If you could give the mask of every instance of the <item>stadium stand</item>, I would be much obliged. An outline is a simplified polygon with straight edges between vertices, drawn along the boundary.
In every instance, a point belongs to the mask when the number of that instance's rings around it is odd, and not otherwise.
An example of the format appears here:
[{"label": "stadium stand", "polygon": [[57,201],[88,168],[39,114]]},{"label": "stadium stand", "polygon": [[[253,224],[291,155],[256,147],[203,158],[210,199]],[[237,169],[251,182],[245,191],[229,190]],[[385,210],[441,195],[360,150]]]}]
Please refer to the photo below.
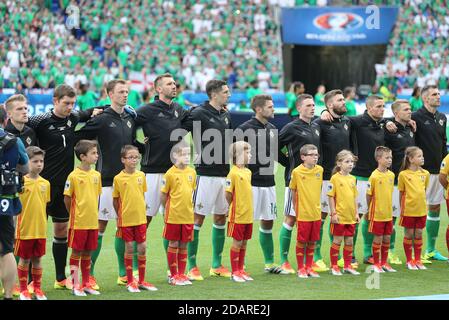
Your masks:
[{"label": "stadium stand", "polygon": [[378,87],[384,87],[394,94],[399,93],[404,89],[416,86],[422,87],[427,84],[436,84],[441,90],[448,89],[449,69],[449,4],[446,0],[432,1],[411,0],[404,3],[401,7],[395,29],[391,37],[384,63],[376,66]]},{"label": "stadium stand", "polygon": [[[203,90],[207,80],[214,78],[227,78],[232,87],[244,90],[253,80],[258,80],[260,89],[281,88],[282,80],[282,70],[278,26],[275,22],[275,8],[264,1],[250,0],[233,1],[221,0],[186,1],[182,0],[166,1],[115,1],[105,4],[101,1],[78,1],[79,12],[67,10],[70,1],[22,1],[0,2],[0,17],[2,21],[0,28],[0,88],[15,88],[19,83],[25,88],[51,88],[64,82],[73,85],[77,82],[90,85],[90,89],[99,94],[105,81],[118,77],[141,82],[145,87],[151,84],[157,74],[167,72],[174,74],[187,90]],[[70,21],[76,24],[76,20],[66,20],[65,13],[72,15],[79,14],[79,29],[66,30],[66,22]]]}]

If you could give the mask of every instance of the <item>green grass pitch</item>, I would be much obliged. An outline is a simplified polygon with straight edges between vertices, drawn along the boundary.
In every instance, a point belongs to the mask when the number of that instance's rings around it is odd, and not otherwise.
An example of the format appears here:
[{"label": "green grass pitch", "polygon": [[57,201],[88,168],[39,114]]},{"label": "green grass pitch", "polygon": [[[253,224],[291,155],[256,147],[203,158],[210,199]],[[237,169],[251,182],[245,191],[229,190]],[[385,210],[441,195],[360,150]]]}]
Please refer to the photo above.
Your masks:
[{"label": "green grass pitch", "polygon": [[[115,222],[110,222],[104,237],[102,250],[95,268],[97,280],[100,286],[101,295],[83,298],[75,297],[67,290],[61,291],[53,289],[54,276],[54,267],[51,248],[52,225],[49,221],[47,248],[47,253],[43,260],[44,273],[43,278],[43,288],[49,299],[77,299],[81,300],[88,299],[94,300],[101,299],[168,299],[172,300],[187,299],[247,299],[251,300],[276,299],[374,299],[407,296],[443,294],[449,293],[448,262],[433,262],[426,271],[407,271],[404,265],[394,266],[399,272],[392,274],[382,274],[378,277],[365,273],[365,265],[359,266],[360,276],[345,275],[341,277],[335,277],[327,273],[321,273],[320,279],[300,279],[293,275],[277,275],[263,273],[263,256],[258,241],[258,223],[255,221],[253,237],[248,243],[246,262],[247,271],[253,276],[254,281],[241,284],[222,278],[214,278],[208,276],[211,260],[211,217],[207,217],[200,233],[200,242],[198,256],[199,267],[205,277],[204,281],[194,282],[192,286],[174,287],[168,284],[166,278],[167,263],[162,244],[163,219],[159,214],[152,222],[148,231],[147,279],[158,287],[159,291],[155,292],[128,293],[125,287],[116,285],[117,273],[117,263],[113,242],[115,231]],[[283,168],[279,166],[276,172],[278,215],[273,232],[274,236],[276,261],[279,262],[279,251],[278,230],[282,224],[284,191]],[[447,253],[445,242],[445,232],[448,221],[445,205],[441,211],[441,226],[437,247],[443,254]],[[404,262],[403,246],[402,248],[403,231],[399,226],[396,241],[396,251]],[[227,237],[223,254],[223,265],[230,267],[229,254],[231,240]],[[329,240],[325,231],[322,251],[326,264],[329,260]],[[289,259],[296,268],[295,251],[296,228],[293,233]],[[356,258],[362,260],[362,237],[360,231],[356,249]],[[325,227],[326,231],[329,222],[327,218]]]}]

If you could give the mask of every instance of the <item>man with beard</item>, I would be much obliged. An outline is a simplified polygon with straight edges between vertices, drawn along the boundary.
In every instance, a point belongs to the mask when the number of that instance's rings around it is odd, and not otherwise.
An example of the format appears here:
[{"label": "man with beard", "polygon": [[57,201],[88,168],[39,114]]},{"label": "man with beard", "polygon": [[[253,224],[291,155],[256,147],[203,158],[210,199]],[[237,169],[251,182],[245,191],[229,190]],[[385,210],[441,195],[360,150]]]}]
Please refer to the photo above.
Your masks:
[{"label": "man with beard", "polygon": [[321,166],[324,168],[321,201],[322,220],[320,232],[320,240],[317,242],[314,254],[314,263],[313,267],[314,271],[321,272],[329,270],[322,259],[321,250],[324,223],[329,211],[328,199],[327,194],[329,183],[335,164],[336,155],[344,149],[351,150],[352,143],[351,138],[351,122],[349,118],[344,115],[347,111],[342,90],[333,90],[326,93],[324,97],[325,104],[328,111],[332,116],[333,120],[330,122],[317,119],[314,122],[320,126],[321,130],[320,140],[322,153],[321,156]]}]

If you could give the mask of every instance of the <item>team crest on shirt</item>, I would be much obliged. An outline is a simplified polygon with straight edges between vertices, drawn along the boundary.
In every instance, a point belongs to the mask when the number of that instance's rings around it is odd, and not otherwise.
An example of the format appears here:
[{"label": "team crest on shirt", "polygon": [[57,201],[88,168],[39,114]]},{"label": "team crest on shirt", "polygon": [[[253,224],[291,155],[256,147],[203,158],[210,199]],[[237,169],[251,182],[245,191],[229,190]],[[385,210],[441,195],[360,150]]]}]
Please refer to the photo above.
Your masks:
[{"label": "team crest on shirt", "polygon": [[188,181],[191,182],[193,181],[193,178],[190,174],[188,177]]},{"label": "team crest on shirt", "polygon": [[421,178],[422,182],[425,182],[425,176],[422,175]]},{"label": "team crest on shirt", "polygon": [[411,132],[409,133],[411,138],[415,137],[414,136],[413,132],[409,131]]},{"label": "team crest on shirt", "polygon": [[140,185],[144,184],[143,183],[143,179],[140,177],[137,178],[137,183]]},{"label": "team crest on shirt", "polygon": [[132,126],[130,121],[128,119],[127,124],[127,125],[130,129],[131,127]]},{"label": "team crest on shirt", "polygon": [[226,179],[226,187],[230,187],[231,185],[231,180],[230,179]]},{"label": "team crest on shirt", "polygon": [[229,122],[228,118],[225,118],[224,120],[227,125],[229,124]]},{"label": "team crest on shirt", "polygon": [[320,136],[320,133],[316,128],[315,132],[317,136]]},{"label": "team crest on shirt", "polygon": [[177,119],[178,117],[178,113],[175,109],[174,114]]},{"label": "team crest on shirt", "polygon": [[93,182],[94,184],[98,184],[98,180],[99,182],[98,177],[93,177]]},{"label": "team crest on shirt", "polygon": [[344,128],[347,132],[348,128],[348,125],[346,124],[344,124]]},{"label": "team crest on shirt", "polygon": [[274,138],[274,132],[273,131],[269,131],[271,132],[269,133],[271,138]]},{"label": "team crest on shirt", "polygon": [[440,126],[443,126],[444,125],[444,121],[445,120],[441,119],[439,121]]},{"label": "team crest on shirt", "polygon": [[71,120],[68,120],[67,122],[67,126],[70,127],[71,127],[72,123]]},{"label": "team crest on shirt", "polygon": [[40,186],[42,187],[40,188],[42,193],[46,193],[47,189],[47,186],[43,185],[44,186]]},{"label": "team crest on shirt", "polygon": [[28,145],[30,145],[32,141],[30,137],[27,137],[26,141]]}]

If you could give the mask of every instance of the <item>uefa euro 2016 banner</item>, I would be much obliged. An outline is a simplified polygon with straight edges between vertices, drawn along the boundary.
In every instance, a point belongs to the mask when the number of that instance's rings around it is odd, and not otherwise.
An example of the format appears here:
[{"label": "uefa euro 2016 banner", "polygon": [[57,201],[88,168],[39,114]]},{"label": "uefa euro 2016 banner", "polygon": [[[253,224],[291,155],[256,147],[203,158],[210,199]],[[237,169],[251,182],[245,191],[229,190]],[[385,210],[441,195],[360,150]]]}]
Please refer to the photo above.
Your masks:
[{"label": "uefa euro 2016 banner", "polygon": [[315,7],[303,8],[283,8],[281,13],[282,31],[283,42],[289,44],[313,45],[324,46],[322,45],[344,46],[365,45],[384,44],[388,43],[390,36],[398,15],[398,7],[389,6],[387,7],[380,7],[372,5],[365,7],[333,7],[319,8]]}]

